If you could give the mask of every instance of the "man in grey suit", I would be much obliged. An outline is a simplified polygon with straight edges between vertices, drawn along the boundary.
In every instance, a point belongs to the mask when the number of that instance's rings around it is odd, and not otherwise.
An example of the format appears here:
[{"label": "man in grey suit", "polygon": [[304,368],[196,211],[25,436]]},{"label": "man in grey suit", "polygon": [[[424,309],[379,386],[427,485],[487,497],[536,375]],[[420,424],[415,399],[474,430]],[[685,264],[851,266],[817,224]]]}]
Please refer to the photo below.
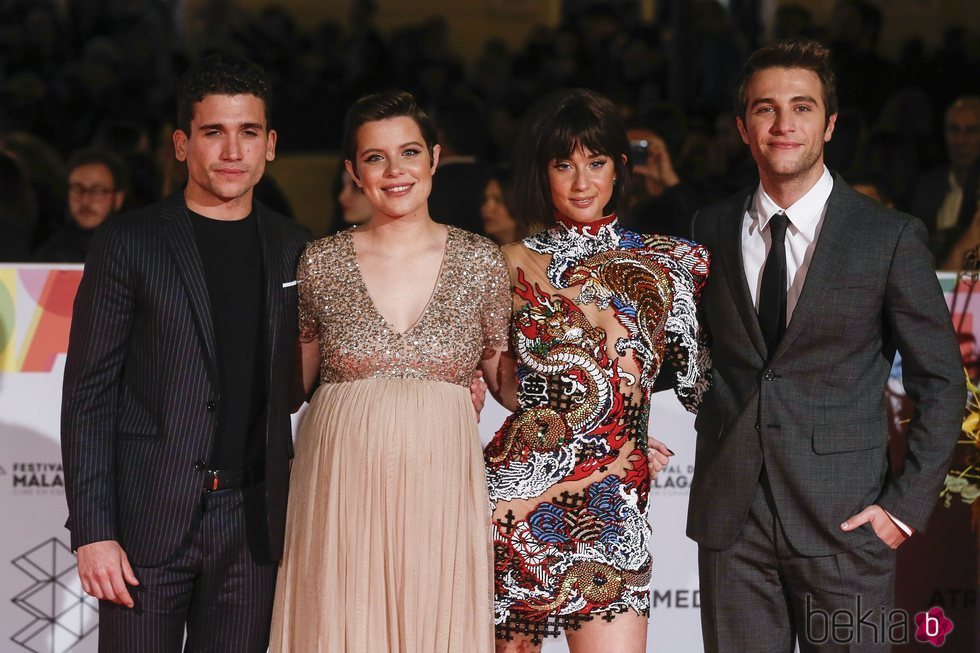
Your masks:
[{"label": "man in grey suit", "polygon": [[[781,41],[757,50],[745,64],[738,89],[737,126],[758,165],[759,186],[699,212],[692,226],[694,238],[712,252],[712,270],[702,295],[703,321],[712,343],[712,384],[697,415],[696,463],[690,498],[688,535],[698,542],[703,635],[706,651],[791,653],[797,639],[802,651],[885,651],[896,632],[878,626],[893,605],[894,551],[910,534],[924,529],[938,496],[959,429],[965,398],[962,368],[948,310],[935,275],[923,223],[857,194],[823,165],[823,147],[832,136],[837,115],[834,79],[827,50],[812,41]],[[896,350],[902,355],[905,388],[915,407],[902,474],[889,474],[885,386]]]},{"label": "man in grey suit", "polygon": [[282,547],[292,443],[290,421],[292,362],[298,336],[295,266],[309,235],[305,229],[253,201],[253,188],[275,155],[276,133],[268,127],[269,81],[261,70],[243,61],[210,56],[185,74],[178,92],[178,127],[173,136],[176,158],[187,163],[188,181],[183,191],[144,209],[110,218],[96,231],[75,302],[65,373],[62,415],[62,444],[71,537],[83,590],[100,600],[100,652],[176,653],[182,649],[186,628],[186,651],[265,652],[277,569]]}]

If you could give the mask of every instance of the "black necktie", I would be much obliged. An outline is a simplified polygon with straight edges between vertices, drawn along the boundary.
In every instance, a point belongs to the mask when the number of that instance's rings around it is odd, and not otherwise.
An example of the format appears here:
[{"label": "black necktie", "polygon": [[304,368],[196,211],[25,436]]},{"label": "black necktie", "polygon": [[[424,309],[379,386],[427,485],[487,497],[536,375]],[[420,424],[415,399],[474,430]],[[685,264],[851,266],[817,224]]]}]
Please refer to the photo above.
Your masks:
[{"label": "black necktie", "polygon": [[768,225],[771,237],[771,247],[763,270],[759,306],[759,321],[770,359],[786,330],[786,300],[787,278],[785,254],[785,235],[789,220],[785,214],[781,211],[770,218]]}]

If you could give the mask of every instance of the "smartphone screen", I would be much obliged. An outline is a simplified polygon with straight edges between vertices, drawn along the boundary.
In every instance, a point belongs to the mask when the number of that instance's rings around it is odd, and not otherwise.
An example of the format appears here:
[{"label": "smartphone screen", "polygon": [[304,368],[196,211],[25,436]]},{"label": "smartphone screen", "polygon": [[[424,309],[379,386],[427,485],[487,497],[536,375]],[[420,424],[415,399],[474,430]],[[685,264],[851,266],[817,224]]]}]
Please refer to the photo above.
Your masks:
[{"label": "smartphone screen", "polygon": [[631,156],[634,165],[646,165],[648,157],[648,146],[649,144],[647,140],[631,140],[630,143]]}]

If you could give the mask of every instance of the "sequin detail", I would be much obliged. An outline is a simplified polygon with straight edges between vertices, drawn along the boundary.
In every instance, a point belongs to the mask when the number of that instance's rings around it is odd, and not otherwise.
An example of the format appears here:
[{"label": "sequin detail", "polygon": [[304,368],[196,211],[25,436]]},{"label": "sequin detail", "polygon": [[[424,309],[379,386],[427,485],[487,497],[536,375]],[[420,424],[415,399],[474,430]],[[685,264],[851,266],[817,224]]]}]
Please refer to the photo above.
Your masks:
[{"label": "sequin detail", "polygon": [[707,385],[708,355],[696,318],[695,301],[709,269],[708,251],[688,241],[628,232],[614,220],[579,229],[562,224],[505,249],[513,285],[512,345],[518,364],[518,411],[507,420],[484,451],[493,515],[495,563],[495,621],[497,637],[505,640],[521,633],[536,642],[599,616],[608,620],[631,609],[641,615],[649,614],[650,555],[647,510],[650,489],[647,444],[650,393],[662,367],[669,361],[677,394],[687,408],[694,411]]},{"label": "sequin detail", "polygon": [[310,243],[301,257],[297,272],[301,336],[305,343],[317,338],[321,344],[321,382],[327,383],[372,378],[411,378],[443,381],[469,387],[475,367],[485,349],[506,349],[510,307],[509,284],[506,267],[498,248],[488,239],[450,226],[442,269],[430,301],[417,323],[405,333],[395,333],[377,311],[369,296],[358,268],[350,229]]}]

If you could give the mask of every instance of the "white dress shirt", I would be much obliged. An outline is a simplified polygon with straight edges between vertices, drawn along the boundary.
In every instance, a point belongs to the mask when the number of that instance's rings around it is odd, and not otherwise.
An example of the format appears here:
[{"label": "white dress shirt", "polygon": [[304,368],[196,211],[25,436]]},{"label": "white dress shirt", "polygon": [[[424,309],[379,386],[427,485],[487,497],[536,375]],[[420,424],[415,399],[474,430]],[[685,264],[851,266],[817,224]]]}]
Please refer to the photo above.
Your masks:
[{"label": "white dress shirt", "polygon": [[743,217],[741,233],[741,243],[744,271],[753,304],[758,312],[763,269],[772,241],[768,226],[770,217],[783,210],[789,221],[785,237],[787,290],[786,317],[788,325],[800,296],[826,210],[827,203],[833,187],[833,177],[825,166],[822,175],[812,188],[793,204],[785,208],[779,206],[766,192],[760,183],[751,203]]},{"label": "white dress shirt", "polygon": [[[772,216],[783,210],[788,219],[785,241],[787,274],[786,320],[788,325],[801,294],[825,216],[828,201],[833,188],[833,177],[824,165],[823,173],[816,183],[805,194],[789,207],[780,207],[768,194],[760,183],[751,203],[743,216],[741,232],[741,247],[744,271],[753,304],[758,313],[763,270],[768,253],[772,245],[772,239],[768,225]],[[906,535],[911,535],[912,529],[904,523],[886,511],[885,512]]]}]

